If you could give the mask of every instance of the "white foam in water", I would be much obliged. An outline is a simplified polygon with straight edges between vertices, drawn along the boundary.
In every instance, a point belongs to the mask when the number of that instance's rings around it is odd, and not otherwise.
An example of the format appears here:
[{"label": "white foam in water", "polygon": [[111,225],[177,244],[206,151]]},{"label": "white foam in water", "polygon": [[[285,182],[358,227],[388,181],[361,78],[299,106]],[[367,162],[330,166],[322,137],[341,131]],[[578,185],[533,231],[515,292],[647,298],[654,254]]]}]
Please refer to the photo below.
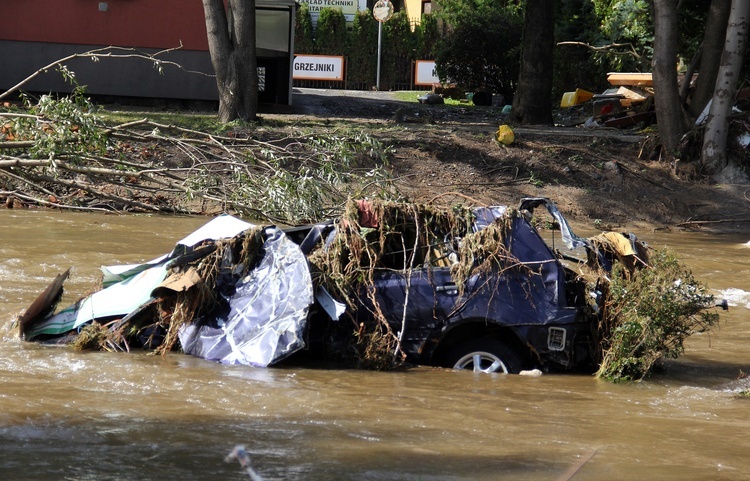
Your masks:
[{"label": "white foam in water", "polygon": [[727,288],[729,289],[722,290],[718,296],[715,296],[719,299],[726,299],[729,305],[732,306],[744,307],[750,310],[750,292],[745,291],[741,289],[733,288]]}]

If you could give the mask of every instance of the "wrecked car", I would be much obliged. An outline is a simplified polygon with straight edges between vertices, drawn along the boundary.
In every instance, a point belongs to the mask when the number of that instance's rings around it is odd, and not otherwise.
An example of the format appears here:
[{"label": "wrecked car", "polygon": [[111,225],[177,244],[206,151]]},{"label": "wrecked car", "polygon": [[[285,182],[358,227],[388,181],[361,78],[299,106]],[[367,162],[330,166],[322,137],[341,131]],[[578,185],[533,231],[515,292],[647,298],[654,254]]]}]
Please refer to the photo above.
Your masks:
[{"label": "wrecked car", "polygon": [[[359,205],[354,217],[329,228],[327,248],[308,258],[319,274],[318,283],[350,302],[347,306],[353,313],[349,324],[330,316],[312,317],[310,330],[327,338],[329,352],[340,354],[353,349],[358,364],[376,368],[389,367],[393,353],[411,363],[451,367],[478,371],[516,373],[523,369],[538,366],[553,369],[571,369],[590,362],[593,312],[583,282],[573,270],[565,268],[530,221],[531,211],[540,206],[548,208],[570,248],[584,246],[584,241],[575,236],[555,205],[545,199],[525,199],[517,210],[503,207],[486,207],[451,213],[393,206],[375,214],[364,202]],[[354,338],[345,336],[343,341],[334,337],[342,323],[355,331]],[[345,257],[347,264],[339,273],[336,265]],[[355,282],[347,286],[347,273]]]},{"label": "wrecked car", "polygon": [[[364,368],[389,369],[408,363],[490,372],[516,373],[524,369],[567,370],[593,366],[599,307],[596,286],[586,282],[573,267],[566,266],[565,257],[541,237],[533,211],[542,206],[551,217],[549,224],[569,249],[582,248],[595,257],[603,257],[596,244],[576,236],[554,204],[545,198],[523,199],[518,208],[488,207],[440,209],[424,205],[350,201],[339,220],[292,228],[258,227],[225,214],[177,243],[172,252],[143,265],[105,267],[101,290],[56,313],[54,307],[61,297],[65,273],[56,280],[18,320],[20,335],[28,341],[71,343],[82,349],[128,350],[138,346],[164,353],[176,348],[198,357],[230,364],[269,366],[298,353],[353,363]],[[626,239],[624,249],[635,249],[636,239]]]}]

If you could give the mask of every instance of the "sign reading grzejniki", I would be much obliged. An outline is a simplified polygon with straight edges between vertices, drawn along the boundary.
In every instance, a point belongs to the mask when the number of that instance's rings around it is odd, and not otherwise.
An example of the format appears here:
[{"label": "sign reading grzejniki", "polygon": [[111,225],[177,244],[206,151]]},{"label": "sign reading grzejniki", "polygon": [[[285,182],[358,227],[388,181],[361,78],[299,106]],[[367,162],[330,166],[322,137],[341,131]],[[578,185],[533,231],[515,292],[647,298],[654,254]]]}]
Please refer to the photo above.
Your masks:
[{"label": "sign reading grzejniki", "polygon": [[343,76],[344,56],[302,55],[295,55],[293,66],[293,79],[298,80],[343,80]]}]

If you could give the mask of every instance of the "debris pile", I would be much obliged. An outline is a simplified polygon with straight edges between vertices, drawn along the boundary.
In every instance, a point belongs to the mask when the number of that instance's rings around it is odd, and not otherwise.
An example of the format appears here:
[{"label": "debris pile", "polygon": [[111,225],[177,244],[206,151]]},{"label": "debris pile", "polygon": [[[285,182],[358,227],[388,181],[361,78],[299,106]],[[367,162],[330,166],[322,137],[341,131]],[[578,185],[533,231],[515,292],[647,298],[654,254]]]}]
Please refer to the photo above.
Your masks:
[{"label": "debris pile", "polygon": [[[349,347],[338,350],[338,357],[344,356],[361,367],[373,369],[388,369],[400,365],[405,359],[399,335],[382,311],[375,281],[376,271],[387,269],[404,272],[406,279],[411,279],[411,271],[427,267],[450,267],[457,289],[461,291],[470,275],[486,263],[497,261],[502,257],[495,252],[500,248],[507,259],[511,255],[501,246],[485,244],[485,253],[495,253],[493,258],[469,247],[477,244],[471,240],[479,234],[471,232],[476,219],[473,209],[463,206],[455,206],[450,210],[422,204],[359,201],[349,203],[327,248],[318,249],[308,257],[314,273],[314,283],[325,287],[347,305],[347,314],[352,324],[339,325],[336,334],[339,338],[333,345]],[[368,310],[367,316],[360,313],[361,308]]]},{"label": "debris pile", "polygon": [[[708,312],[714,298],[665,250],[653,251],[631,234],[609,232],[587,239],[578,238],[547,199],[524,199],[520,208],[455,206],[449,209],[420,204],[349,200],[341,217],[334,221],[288,229],[255,226],[230,216],[220,216],[178,243],[171,253],[142,265],[105,267],[101,290],[54,314],[67,273],[60,275],[19,320],[20,335],[27,340],[72,344],[75,348],[125,351],[138,346],[163,354],[177,348],[189,354],[229,364],[271,365],[306,347],[316,328],[326,337],[327,357],[370,369],[394,369],[425,345],[415,346],[414,330],[437,329],[463,309],[475,312],[466,319],[485,318],[485,324],[507,308],[495,304],[521,302],[509,308],[519,317],[513,321],[533,337],[537,328],[544,342],[532,349],[534,355],[559,353],[570,368],[586,356],[599,366],[598,376],[613,380],[641,379],[663,358],[680,355],[686,337],[715,325],[719,315]],[[549,252],[550,258],[538,257],[539,247],[522,242],[543,242],[530,221],[539,223],[530,210],[545,204],[568,247],[585,247],[586,260]],[[572,323],[582,326],[589,334],[578,339]],[[575,260],[575,268],[562,270],[561,259]],[[575,352],[585,344],[589,353]],[[498,325],[493,335],[504,332]]]},{"label": "debris pile", "polygon": [[568,108],[583,105],[591,105],[590,117],[585,122],[585,127],[603,127],[622,128],[651,123],[655,117],[653,101],[654,95],[652,73],[609,73],[607,79],[613,88],[608,89],[602,93],[596,94],[580,89],[563,94],[560,106]]},{"label": "debris pile", "polygon": [[676,358],[684,352],[684,341],[693,333],[706,332],[718,323],[719,315],[711,310],[715,303],[715,299],[674,256],[668,249],[653,250],[647,259],[634,258],[615,264],[608,284],[599,327],[601,361],[596,376],[613,381],[641,380],[665,359]]},{"label": "debris pile", "polygon": [[392,149],[366,132],[354,128],[339,130],[333,134],[314,135],[296,127],[279,138],[271,138],[264,130],[220,127],[221,135],[153,121],[146,118],[114,125],[106,124],[104,118],[119,118],[116,114],[101,115],[79,87],[71,95],[60,99],[45,94],[34,104],[29,97],[23,107],[0,107],[0,202],[10,209],[33,205],[73,210],[203,214],[218,211],[235,213],[287,224],[310,222],[329,217],[348,197],[369,195],[386,198],[399,198],[388,167]]}]

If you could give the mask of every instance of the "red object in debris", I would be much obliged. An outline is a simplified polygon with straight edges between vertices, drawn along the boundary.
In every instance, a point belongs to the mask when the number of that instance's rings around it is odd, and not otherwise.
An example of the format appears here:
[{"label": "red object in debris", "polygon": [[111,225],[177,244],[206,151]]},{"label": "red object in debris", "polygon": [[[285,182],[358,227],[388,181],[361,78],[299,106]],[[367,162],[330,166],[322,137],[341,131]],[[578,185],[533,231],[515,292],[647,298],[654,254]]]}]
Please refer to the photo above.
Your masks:
[{"label": "red object in debris", "polygon": [[371,202],[363,200],[357,201],[359,213],[359,223],[361,227],[377,228],[379,224],[377,215],[373,211]]},{"label": "red object in debris", "polygon": [[601,110],[601,115],[607,115],[612,113],[614,109],[614,106],[611,104],[607,104],[603,106]]}]

